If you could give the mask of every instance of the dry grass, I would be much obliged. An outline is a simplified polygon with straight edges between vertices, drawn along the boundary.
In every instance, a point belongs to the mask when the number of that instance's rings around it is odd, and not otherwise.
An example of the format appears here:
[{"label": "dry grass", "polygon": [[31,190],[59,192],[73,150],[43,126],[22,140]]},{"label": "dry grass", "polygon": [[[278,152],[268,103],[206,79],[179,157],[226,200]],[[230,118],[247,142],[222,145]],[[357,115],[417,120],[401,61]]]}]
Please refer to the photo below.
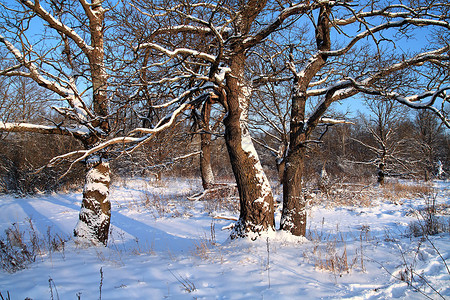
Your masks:
[{"label": "dry grass", "polygon": [[328,187],[327,190],[321,190],[305,191],[305,197],[309,200],[311,205],[317,205],[324,204],[328,207],[344,206],[348,206],[369,207],[373,205],[373,200],[375,197],[375,193],[370,186],[365,186],[360,184],[340,183],[336,183]]},{"label": "dry grass", "polygon": [[162,218],[171,217],[175,218],[180,217],[192,217],[193,204],[187,200],[188,191],[180,194],[172,195],[166,195],[156,192],[146,191],[142,197],[140,206],[145,208],[152,214],[155,219]]},{"label": "dry grass", "polygon": [[201,258],[202,260],[206,260],[210,259],[211,250],[217,245],[215,231],[215,224],[214,219],[212,219],[210,227],[210,232],[209,237],[206,233],[196,241],[194,241],[194,249],[191,251],[192,255]]},{"label": "dry grass", "polygon": [[422,195],[423,200],[425,204],[423,208],[413,211],[413,215],[417,218],[417,220],[409,224],[409,228],[410,234],[416,237],[421,236],[435,235],[441,233],[446,232],[450,233],[450,219],[446,216],[447,212],[448,205],[444,203],[438,204],[437,201],[437,193],[430,193]]},{"label": "dry grass", "polygon": [[401,203],[402,199],[413,197],[421,197],[424,195],[428,195],[433,193],[433,189],[430,185],[426,184],[406,184],[395,182],[390,183],[388,182],[383,185],[381,190],[383,198],[394,203]]},{"label": "dry grass", "polygon": [[417,197],[421,197],[433,193],[433,188],[429,184],[423,183],[412,183],[408,184],[396,182],[388,182],[381,186],[370,184],[366,182],[362,183],[347,183],[344,178],[340,180],[328,181],[327,184],[315,185],[309,185],[304,191],[305,197],[309,200],[311,205],[319,205],[324,204],[328,207],[345,206],[369,207],[375,205],[374,200],[379,199],[383,199],[398,204],[402,204],[402,199]]},{"label": "dry grass", "polygon": [[369,231],[371,230],[366,226],[361,226],[360,242],[361,244],[359,249],[355,249],[355,254],[350,256],[347,248],[347,244],[344,236],[337,227],[336,232],[330,233],[325,233],[322,231],[310,231],[308,238],[312,243],[313,246],[304,251],[303,255],[309,262],[313,264],[317,270],[331,272],[336,278],[341,276],[346,273],[350,273],[353,269],[358,269],[365,272],[363,250],[363,244],[370,236]]},{"label": "dry grass", "polygon": [[13,223],[9,228],[5,230],[5,235],[0,238],[0,264],[3,270],[12,273],[25,268],[30,264],[34,262],[38,256],[49,255],[51,256],[53,252],[61,252],[64,257],[65,244],[69,239],[69,237],[64,237],[51,232],[51,228],[49,226],[45,235],[40,234],[35,228],[31,219],[26,219],[25,225],[23,229],[16,223]]}]

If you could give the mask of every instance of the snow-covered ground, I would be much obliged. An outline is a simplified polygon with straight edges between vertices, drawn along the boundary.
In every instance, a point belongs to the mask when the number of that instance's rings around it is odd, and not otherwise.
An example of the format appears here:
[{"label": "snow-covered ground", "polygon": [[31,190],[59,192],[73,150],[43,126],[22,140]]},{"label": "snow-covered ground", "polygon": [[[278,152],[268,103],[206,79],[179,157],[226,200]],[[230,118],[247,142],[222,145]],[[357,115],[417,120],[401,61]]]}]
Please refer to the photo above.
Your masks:
[{"label": "snow-covered ground", "polygon": [[[22,198],[5,195],[0,197],[0,234],[4,242],[9,228],[18,228],[27,238],[33,235],[27,218],[31,219],[35,232],[40,234],[42,240],[54,240],[57,236],[69,239],[64,245],[64,249],[56,252],[45,251],[24,269],[11,273],[0,269],[0,291],[5,298],[9,292],[10,299],[161,299],[308,299],[327,298],[380,299],[401,298],[414,299],[450,297],[450,275],[446,265],[450,264],[450,244],[448,213],[440,218],[447,231],[427,238],[410,235],[411,223],[418,219],[414,212],[425,207],[424,198],[418,196],[398,201],[385,201],[372,195],[371,207],[320,205],[311,207],[308,228],[308,240],[299,240],[280,233],[271,233],[255,241],[242,240],[228,241],[229,230],[224,229],[233,222],[226,219],[212,219],[215,215],[237,217],[238,213],[229,202],[225,210],[223,201],[187,201],[186,197],[200,191],[200,181],[172,180],[159,185],[136,179],[114,184],[110,196],[112,204],[112,235],[107,248],[100,247],[82,248],[75,245],[71,236],[77,221],[81,198],[81,193],[44,195]],[[437,205],[450,205],[450,183],[435,182]]]}]

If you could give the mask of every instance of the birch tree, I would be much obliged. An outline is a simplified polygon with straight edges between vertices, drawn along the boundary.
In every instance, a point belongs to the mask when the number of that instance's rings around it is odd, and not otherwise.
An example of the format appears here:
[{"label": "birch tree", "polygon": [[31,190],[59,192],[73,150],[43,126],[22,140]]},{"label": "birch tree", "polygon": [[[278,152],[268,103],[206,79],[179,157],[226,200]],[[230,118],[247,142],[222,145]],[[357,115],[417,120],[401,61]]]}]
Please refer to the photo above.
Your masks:
[{"label": "birch tree", "polygon": [[[0,26],[0,44],[8,54],[3,58],[9,63],[0,71],[1,76],[29,78],[52,94],[53,102],[58,103],[52,108],[65,119],[60,123],[37,124],[24,122],[20,123],[0,123],[0,130],[11,132],[31,132],[43,134],[55,134],[71,136],[82,142],[86,150],[90,149],[107,139],[110,132],[108,104],[108,74],[105,64],[105,15],[107,11],[102,5],[102,1],[96,0],[90,2],[83,0],[74,2],[18,0],[14,2],[6,1],[0,3],[2,22]],[[106,245],[109,232],[111,208],[108,196],[110,177],[110,170],[106,154],[100,151],[85,157],[86,175],[82,204],[78,223],[74,232],[81,242]]]}]

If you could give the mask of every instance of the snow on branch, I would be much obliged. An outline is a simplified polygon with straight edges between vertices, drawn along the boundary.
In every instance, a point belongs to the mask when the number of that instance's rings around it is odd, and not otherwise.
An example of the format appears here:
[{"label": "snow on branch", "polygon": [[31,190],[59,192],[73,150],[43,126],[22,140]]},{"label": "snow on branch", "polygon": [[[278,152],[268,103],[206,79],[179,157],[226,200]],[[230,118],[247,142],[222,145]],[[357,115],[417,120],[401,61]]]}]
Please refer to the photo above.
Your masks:
[{"label": "snow on branch", "polygon": [[83,38],[78,35],[73,29],[62,23],[43,8],[37,0],[33,3],[32,1],[26,0],[19,1],[29,8],[35,13],[42,19],[47,22],[50,27],[64,34],[74,41],[77,46],[87,55],[94,49],[86,43]]},{"label": "snow on branch", "polygon": [[[420,95],[411,96],[406,98],[392,92],[374,90],[371,86],[379,80],[393,73],[415,65],[420,65],[428,61],[449,61],[450,57],[447,52],[450,50],[450,45],[447,45],[442,48],[418,54],[411,58],[391,65],[376,71],[371,74],[364,79],[358,82],[351,78],[346,78],[327,88],[322,89],[310,90],[307,93],[308,96],[317,96],[324,95],[325,97],[316,107],[308,121],[308,124],[318,121],[321,116],[326,110],[331,103],[340,100],[346,99],[360,92],[377,95],[383,95],[387,97],[394,98],[398,101],[412,108],[432,109],[447,126],[448,122],[443,114],[436,108],[432,106],[436,97],[442,94],[442,90],[434,92],[426,92]],[[417,101],[431,96],[431,100],[426,104]]]},{"label": "snow on branch", "polygon": [[82,136],[86,134],[86,131],[81,128],[70,128],[57,126],[53,126],[39,125],[27,123],[5,123],[0,121],[0,131],[5,132],[28,132],[44,134],[55,134],[73,136]]},{"label": "snow on branch", "polygon": [[[13,72],[9,74],[10,75],[21,76],[28,77],[32,79],[39,85],[57,94],[67,100],[72,108],[75,114],[77,119],[82,122],[85,122],[91,114],[84,103],[79,97],[76,92],[76,88],[71,84],[71,89],[65,88],[55,81],[51,81],[43,77],[40,72],[36,64],[30,61],[10,42],[1,35],[0,36],[0,43],[4,44],[8,50],[10,52],[15,56],[16,60],[20,62],[24,67],[28,69],[29,73],[21,72]],[[8,73],[3,74],[8,75]],[[1,72],[4,73],[5,71]]]},{"label": "snow on branch", "polygon": [[335,125],[336,124],[346,124],[355,125],[355,123],[350,121],[344,120],[335,119],[329,118],[321,118],[320,121],[320,123],[327,124]]},{"label": "snow on branch", "polygon": [[[438,97],[442,97],[444,90],[450,90],[450,87],[442,88],[436,91],[428,91],[421,94],[417,94],[409,96],[403,96],[396,92],[390,92],[376,89],[365,86],[357,82],[353,79],[350,79],[355,89],[361,92],[372,95],[377,95],[385,97],[391,99],[393,99],[411,108],[416,109],[426,109],[430,110],[436,114],[441,120],[446,127],[450,128],[450,121],[443,112],[434,106],[433,105]],[[424,103],[422,99],[432,98],[430,101]],[[447,96],[443,101],[448,101]]]},{"label": "snow on branch", "polygon": [[[357,12],[353,9],[347,4],[343,4],[347,9],[351,11],[352,15],[346,19],[334,19],[333,22],[334,25],[348,25],[360,21],[361,19],[379,16],[390,18],[406,18],[412,15],[417,15],[430,10],[430,9],[440,7],[445,7],[446,4],[442,2],[441,3],[437,3],[426,6],[414,8],[409,7],[405,5],[399,4],[388,5],[382,9],[374,10],[366,11],[361,11]],[[441,16],[432,16],[438,18]],[[392,10],[396,10],[396,12],[392,12]],[[398,11],[402,9],[405,11]],[[427,12],[425,15],[429,15]]]},{"label": "snow on branch", "polygon": [[173,51],[171,51],[161,46],[154,43],[145,43],[140,45],[135,49],[136,51],[140,49],[150,48],[158,51],[162,53],[171,58],[173,58],[180,55],[187,55],[192,56],[203,59],[209,62],[214,62],[216,58],[214,55],[212,55],[194,50],[186,48],[178,48]]},{"label": "snow on branch", "polygon": [[[169,116],[163,119],[165,122],[159,123],[156,127],[151,129],[147,128],[137,128],[131,131],[127,136],[114,138],[101,143],[89,149],[76,151],[59,156],[52,159],[47,166],[51,166],[71,157],[79,155],[79,157],[73,160],[66,172],[61,177],[61,178],[68,174],[68,173],[76,163],[80,162],[86,159],[90,156],[101,151],[106,148],[119,144],[123,145],[130,144],[134,144],[131,148],[125,149],[124,152],[131,152],[152,139],[154,135],[174,125],[175,121],[180,114],[186,110],[191,108],[191,103],[184,103]],[[141,137],[132,137],[136,133],[144,133],[145,135]]]}]

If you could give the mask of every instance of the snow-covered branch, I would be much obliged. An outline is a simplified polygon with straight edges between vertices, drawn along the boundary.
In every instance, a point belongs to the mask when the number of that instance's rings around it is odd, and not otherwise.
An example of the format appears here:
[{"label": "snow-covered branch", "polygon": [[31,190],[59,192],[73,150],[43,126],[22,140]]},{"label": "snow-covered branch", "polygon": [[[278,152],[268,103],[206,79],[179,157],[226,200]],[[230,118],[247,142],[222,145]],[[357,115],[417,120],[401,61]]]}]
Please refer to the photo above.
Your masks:
[{"label": "snow-covered branch", "polygon": [[55,134],[73,136],[82,136],[86,134],[86,129],[78,128],[71,128],[59,126],[52,126],[40,125],[25,123],[5,123],[0,121],[0,131],[5,132],[28,132],[44,134]]},{"label": "snow-covered branch", "polygon": [[[28,60],[14,45],[1,35],[0,36],[0,43],[3,43],[6,47],[24,67],[28,69],[29,73],[13,71],[15,75],[21,76],[28,77],[32,79],[39,85],[57,94],[67,100],[71,107],[78,120],[82,122],[86,122],[90,114],[86,106],[83,102],[77,95],[75,86],[71,86],[71,89],[65,88],[55,81],[51,81],[45,78],[41,74],[36,64]],[[3,75],[9,75],[7,73]]]},{"label": "snow-covered branch", "polygon": [[203,59],[209,62],[214,62],[216,58],[214,55],[212,55],[195,50],[186,48],[178,48],[173,51],[171,51],[157,44],[153,43],[144,43],[140,45],[134,50],[150,48],[158,51],[171,58],[173,58],[180,55],[185,55],[192,56]]},{"label": "snow-covered branch", "polygon": [[[34,2],[26,0],[19,1],[29,8],[47,22],[49,26],[64,34],[74,41],[77,46],[87,55],[94,49],[86,43],[83,38],[78,35],[74,30],[61,22],[44,9],[40,4],[40,2],[36,0]],[[83,0],[82,3],[86,1]]]}]

